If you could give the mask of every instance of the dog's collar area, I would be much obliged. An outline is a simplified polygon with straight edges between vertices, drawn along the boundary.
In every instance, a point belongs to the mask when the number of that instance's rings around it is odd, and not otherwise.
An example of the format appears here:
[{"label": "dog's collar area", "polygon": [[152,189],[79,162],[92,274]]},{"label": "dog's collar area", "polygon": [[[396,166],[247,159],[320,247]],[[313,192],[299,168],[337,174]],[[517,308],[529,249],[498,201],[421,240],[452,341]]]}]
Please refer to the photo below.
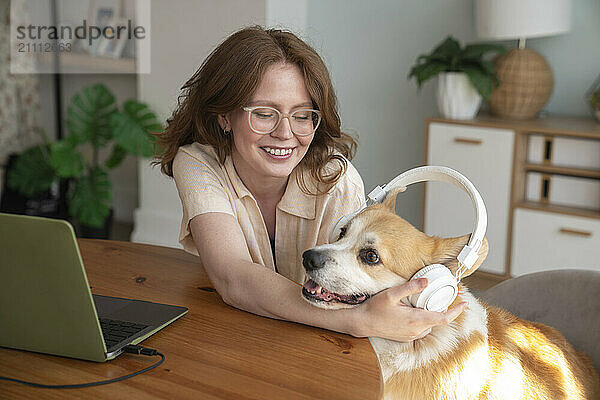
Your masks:
[{"label": "dog's collar area", "polygon": [[314,280],[310,279],[306,281],[302,290],[303,295],[310,300],[318,300],[326,302],[339,302],[352,305],[360,304],[370,297],[369,295],[361,294],[354,294],[348,295],[331,292],[315,282]]}]

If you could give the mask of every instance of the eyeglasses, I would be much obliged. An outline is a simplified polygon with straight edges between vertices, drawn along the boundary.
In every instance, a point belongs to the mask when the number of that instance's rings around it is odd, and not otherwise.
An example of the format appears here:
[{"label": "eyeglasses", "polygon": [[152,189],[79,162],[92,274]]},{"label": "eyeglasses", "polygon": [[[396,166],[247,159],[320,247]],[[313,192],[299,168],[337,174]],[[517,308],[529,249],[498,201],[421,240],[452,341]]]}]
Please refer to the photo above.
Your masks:
[{"label": "eyeglasses", "polygon": [[307,136],[313,134],[318,127],[321,120],[321,115],[320,111],[311,109],[298,109],[289,114],[281,112],[274,108],[266,106],[242,107],[248,114],[249,125],[253,132],[263,135],[271,133],[276,130],[282,119],[287,118],[290,124],[292,133],[298,136]]}]

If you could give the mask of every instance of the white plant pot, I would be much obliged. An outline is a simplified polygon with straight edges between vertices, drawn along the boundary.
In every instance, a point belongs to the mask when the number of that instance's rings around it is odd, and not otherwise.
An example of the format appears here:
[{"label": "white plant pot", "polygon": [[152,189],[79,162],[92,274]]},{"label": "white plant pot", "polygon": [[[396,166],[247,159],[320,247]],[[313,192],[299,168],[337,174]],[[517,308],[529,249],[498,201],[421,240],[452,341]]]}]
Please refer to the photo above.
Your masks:
[{"label": "white plant pot", "polygon": [[439,111],[444,117],[452,119],[472,119],[477,113],[480,107],[482,101],[482,97],[471,83],[465,73],[459,72],[443,72],[438,75],[437,103]]}]

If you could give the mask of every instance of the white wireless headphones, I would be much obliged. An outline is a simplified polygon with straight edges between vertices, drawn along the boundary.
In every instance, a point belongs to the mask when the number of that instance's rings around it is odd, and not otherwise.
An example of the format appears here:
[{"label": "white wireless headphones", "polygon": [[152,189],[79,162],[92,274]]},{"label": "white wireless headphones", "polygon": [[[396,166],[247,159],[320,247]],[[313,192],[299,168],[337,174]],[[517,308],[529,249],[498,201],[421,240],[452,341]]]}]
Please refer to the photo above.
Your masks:
[{"label": "white wireless headphones", "polygon": [[483,199],[473,184],[464,176],[451,168],[438,166],[424,166],[409,170],[396,177],[386,185],[378,186],[367,195],[370,202],[366,202],[356,211],[340,218],[331,232],[329,238],[330,243],[335,241],[339,236],[341,229],[355,216],[370,205],[383,202],[387,195],[396,188],[402,188],[415,183],[426,181],[441,181],[451,183],[466,191],[472,201],[475,208],[475,226],[468,243],[461,251],[457,257],[459,266],[455,277],[447,267],[441,264],[431,264],[419,270],[410,280],[421,278],[428,278],[428,285],[422,292],[409,297],[410,305],[432,311],[445,311],[458,295],[458,285],[463,274],[471,268],[478,258],[478,253],[483,241],[487,225],[487,213]]}]

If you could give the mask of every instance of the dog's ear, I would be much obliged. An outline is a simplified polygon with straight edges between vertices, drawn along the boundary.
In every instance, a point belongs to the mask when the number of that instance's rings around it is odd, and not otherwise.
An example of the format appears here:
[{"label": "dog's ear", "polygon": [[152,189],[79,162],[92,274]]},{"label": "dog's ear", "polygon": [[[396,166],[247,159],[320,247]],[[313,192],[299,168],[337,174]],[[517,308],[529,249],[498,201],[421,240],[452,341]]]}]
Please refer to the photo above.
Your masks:
[{"label": "dog's ear", "polygon": [[[454,275],[458,267],[458,262],[457,257],[464,246],[469,242],[470,234],[454,238],[446,238],[432,237],[433,243],[430,258],[427,265],[437,263],[442,264],[449,268]],[[488,241],[484,237],[482,245],[478,253],[478,257],[473,266],[462,276],[465,277],[471,274],[480,266],[487,256],[488,250]]]},{"label": "dog's ear", "polygon": [[395,213],[395,210],[396,198],[398,194],[405,191],[407,187],[401,187],[403,188],[398,188],[394,189],[389,193],[388,194],[382,204],[386,208],[391,211]]}]

